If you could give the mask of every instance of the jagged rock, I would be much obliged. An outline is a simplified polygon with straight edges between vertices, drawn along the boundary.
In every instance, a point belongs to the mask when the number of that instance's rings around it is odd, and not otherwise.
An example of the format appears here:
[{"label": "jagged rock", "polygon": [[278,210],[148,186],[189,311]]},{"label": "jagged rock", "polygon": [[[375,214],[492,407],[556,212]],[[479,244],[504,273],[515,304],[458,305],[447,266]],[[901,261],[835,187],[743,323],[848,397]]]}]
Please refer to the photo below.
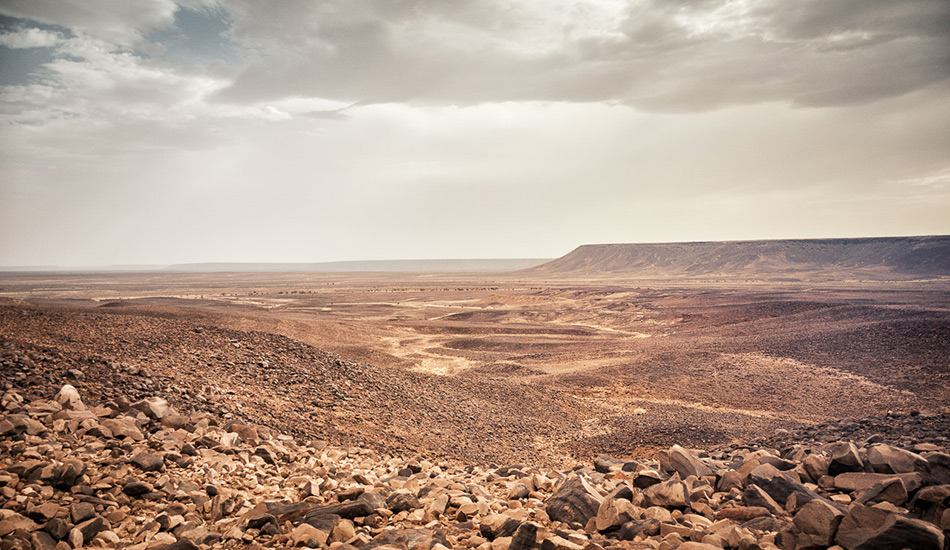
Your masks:
[{"label": "jagged rock", "polygon": [[671,472],[675,471],[679,473],[682,479],[691,475],[699,477],[713,475],[712,470],[691,453],[679,445],[673,445],[665,454],[661,454],[661,464],[664,470]]},{"label": "jagged rock", "polygon": [[616,535],[619,540],[634,540],[637,535],[643,534],[647,536],[654,536],[659,534],[660,530],[660,521],[652,518],[645,518],[647,519],[635,520],[627,523],[622,526]]},{"label": "jagged rock", "polygon": [[829,475],[835,476],[842,473],[849,472],[859,472],[863,470],[864,465],[856,446],[851,442],[839,442],[832,447],[831,452],[831,461],[829,465]]},{"label": "jagged rock", "polygon": [[418,499],[414,495],[407,493],[395,493],[386,498],[386,507],[394,513],[414,510],[422,506]]},{"label": "jagged rock", "polygon": [[162,456],[154,453],[141,452],[132,457],[130,462],[141,470],[145,472],[160,471],[164,469],[164,460]]},{"label": "jagged rock", "polygon": [[906,503],[908,497],[908,493],[902,481],[898,478],[891,478],[877,483],[861,493],[856,502],[860,504],[871,504],[879,502],[888,502],[897,506],[901,506]]},{"label": "jagged rock", "polygon": [[108,528],[108,523],[102,516],[95,516],[92,518],[76,525],[75,529],[79,531],[82,536],[82,540],[87,542],[92,541],[95,536],[101,531]]},{"label": "jagged rock", "polygon": [[830,457],[815,454],[811,454],[803,458],[802,465],[806,473],[816,482],[828,473],[831,461]]},{"label": "jagged rock", "polygon": [[836,535],[835,542],[848,550],[900,550],[906,548],[917,550],[944,550],[944,534],[931,524],[918,520],[907,518],[876,508],[854,504],[841,522]]},{"label": "jagged rock", "polygon": [[92,504],[85,502],[80,502],[73,504],[70,508],[70,516],[73,523],[78,524],[93,518],[96,515],[95,508]]},{"label": "jagged rock", "polygon": [[643,489],[662,482],[663,478],[656,471],[645,470],[638,473],[633,480],[633,486],[639,489]]},{"label": "jagged rock", "polygon": [[917,454],[885,444],[879,444],[869,447],[866,455],[868,464],[872,467],[875,472],[887,474],[897,474],[928,470],[927,460]]},{"label": "jagged rock", "polygon": [[678,508],[686,507],[689,503],[688,496],[689,492],[685,482],[674,479],[654,485],[653,485],[644,490],[643,493],[645,503],[651,506],[656,506]]},{"label": "jagged rock", "polygon": [[555,494],[548,499],[545,510],[547,514],[551,519],[568,523],[575,523],[586,524],[591,517],[595,516],[603,499],[599,493],[582,477],[574,475],[565,480]]},{"label": "jagged rock", "polygon": [[502,537],[510,537],[515,533],[523,522],[502,514],[491,514],[481,520],[480,529],[481,534],[490,540]]},{"label": "jagged rock", "polygon": [[793,480],[785,473],[781,472],[773,466],[766,464],[762,464],[750,472],[749,477],[750,482],[760,487],[780,505],[784,507],[791,495],[796,494],[797,505],[802,506],[810,500],[821,497],[800,483]]},{"label": "jagged rock", "polygon": [[329,537],[329,533],[316,528],[306,523],[302,523],[295,528],[291,534],[291,539],[294,546],[321,547],[325,545]]},{"label": "jagged rock", "polygon": [[599,455],[594,460],[595,471],[606,474],[613,470],[620,470],[623,468],[624,462],[607,455]]},{"label": "jagged rock", "polygon": [[160,397],[155,396],[135,402],[131,406],[133,409],[141,411],[151,419],[160,420],[168,415],[177,414],[167,401]]},{"label": "jagged rock", "polygon": [[878,483],[881,483],[893,478],[899,479],[902,481],[909,492],[918,489],[923,483],[922,477],[918,473],[904,474],[897,474],[893,475],[861,472],[854,472],[837,475],[834,479],[834,488],[846,491],[863,491],[873,486]]},{"label": "jagged rock", "polygon": [[599,531],[606,531],[620,528],[622,525],[640,517],[640,510],[636,507],[628,500],[621,498],[610,498],[604,500],[599,507],[596,517],[596,529]]},{"label": "jagged rock", "polygon": [[749,484],[743,492],[742,497],[743,502],[749,507],[762,508],[768,511],[771,515],[780,516],[785,514],[784,506],[775,501],[772,497],[756,484]]},{"label": "jagged rock", "polygon": [[950,454],[939,452],[928,452],[923,456],[927,462],[928,477],[931,484],[950,484]]},{"label": "jagged rock", "polygon": [[5,536],[17,530],[32,531],[37,529],[36,523],[29,519],[17,513],[13,513],[8,517],[0,521],[0,537]]},{"label": "jagged rock", "polygon": [[517,530],[513,536],[508,548],[508,550],[528,550],[536,546],[536,541],[539,525],[529,522],[522,524]]},{"label": "jagged rock", "polygon": [[76,388],[72,385],[66,384],[60,389],[55,398],[56,402],[60,404],[63,408],[72,410],[81,411],[87,410],[85,405],[84,405]]},{"label": "jagged rock", "polygon": [[782,534],[780,546],[785,550],[800,550],[818,548],[826,548],[833,543],[839,526],[845,514],[835,506],[826,501],[819,499],[814,499],[803,506],[793,518],[793,523]]}]

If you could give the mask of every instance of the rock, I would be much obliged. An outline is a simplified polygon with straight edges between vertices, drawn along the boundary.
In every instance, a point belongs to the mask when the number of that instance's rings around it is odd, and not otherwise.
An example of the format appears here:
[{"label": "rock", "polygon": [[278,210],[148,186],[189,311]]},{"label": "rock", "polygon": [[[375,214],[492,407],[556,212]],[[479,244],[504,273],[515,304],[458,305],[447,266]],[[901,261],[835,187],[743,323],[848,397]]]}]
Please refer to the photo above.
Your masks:
[{"label": "rock", "polygon": [[85,502],[80,502],[73,504],[70,508],[70,516],[74,524],[78,524],[93,518],[96,515],[95,508],[92,504]]},{"label": "rock", "polygon": [[126,438],[135,441],[142,441],[144,436],[137,426],[132,418],[128,417],[124,417],[120,419],[113,419],[109,418],[100,420],[101,426],[109,430],[114,438]]},{"label": "rock", "polygon": [[162,456],[154,453],[145,452],[141,452],[132,457],[131,463],[140,469],[145,472],[160,471],[164,469],[164,460]]},{"label": "rock", "polygon": [[528,550],[532,548],[536,545],[536,539],[539,526],[534,523],[528,522],[521,525],[512,537],[511,543],[509,545],[508,550]]},{"label": "rock", "polygon": [[910,473],[916,471],[923,472],[929,469],[927,460],[917,454],[885,444],[878,444],[870,447],[867,452],[867,462],[876,473],[893,474]]},{"label": "rock", "polygon": [[547,501],[545,510],[549,518],[566,523],[578,523],[585,525],[590,518],[595,516],[603,499],[599,493],[580,476],[574,475],[565,480],[556,492]]},{"label": "rock", "polygon": [[810,454],[803,459],[802,466],[806,473],[816,482],[824,476],[828,475],[828,471],[831,463],[830,457],[823,456],[815,454]]},{"label": "rock", "polygon": [[361,546],[361,550],[371,550],[378,547],[385,546],[399,546],[410,549],[413,549],[421,545],[424,548],[431,548],[436,544],[440,544],[444,546],[450,546],[444,534],[441,530],[433,529],[401,529],[396,530],[385,531],[373,538],[370,542],[365,545]]},{"label": "rock", "polygon": [[622,461],[606,455],[599,455],[594,460],[595,471],[606,474],[612,471],[621,470],[623,466],[624,462]]},{"label": "rock", "polygon": [[329,537],[329,533],[316,528],[306,523],[302,523],[294,529],[290,536],[294,546],[321,547],[325,545]]},{"label": "rock", "polygon": [[640,510],[632,504],[629,500],[618,498],[610,498],[603,501],[598,510],[596,517],[596,529],[601,532],[618,529],[624,524],[640,517]]},{"label": "rock", "polygon": [[78,530],[81,534],[84,541],[92,541],[95,536],[101,531],[108,528],[108,523],[102,516],[96,516],[75,526],[75,530]]},{"label": "rock", "polygon": [[42,531],[36,531],[30,534],[30,540],[33,550],[54,550],[57,544],[56,540],[46,532]]},{"label": "rock", "polygon": [[642,534],[649,536],[655,536],[659,534],[660,530],[660,521],[652,518],[647,518],[640,520],[635,520],[624,524],[616,534],[616,537],[620,540],[633,540],[637,535]]},{"label": "rock", "polygon": [[132,404],[131,408],[142,412],[151,419],[156,420],[160,420],[168,415],[177,414],[167,401],[160,397],[154,396],[139,401]]},{"label": "rock", "polygon": [[834,479],[834,488],[846,491],[863,491],[873,486],[878,483],[884,482],[892,478],[900,478],[909,492],[916,490],[922,485],[922,479],[920,475],[916,473],[908,474],[898,474],[894,475],[860,472],[855,472],[837,475]]},{"label": "rock", "polygon": [[712,545],[699,542],[688,541],[678,546],[678,550],[721,550],[721,548]]},{"label": "rock", "polygon": [[199,548],[194,542],[190,540],[184,539],[169,544],[156,546],[157,547],[148,547],[152,550],[199,550]]},{"label": "rock", "polygon": [[17,530],[29,531],[33,531],[37,529],[36,523],[29,519],[17,513],[14,513],[5,519],[0,520],[0,537],[3,537]]},{"label": "rock", "polygon": [[398,513],[404,511],[409,511],[421,508],[421,504],[417,498],[413,495],[408,493],[395,493],[386,498],[386,507],[394,513]]},{"label": "rock", "polygon": [[911,548],[915,550],[944,550],[944,534],[931,524],[918,520],[907,518],[872,507],[854,504],[841,522],[834,542],[849,550],[882,550]]},{"label": "rock", "polygon": [[152,492],[154,489],[152,485],[146,482],[135,480],[134,479],[127,482],[123,487],[123,492],[129,496],[136,497]]},{"label": "rock", "polygon": [[664,465],[663,454],[661,457],[661,465],[663,465],[665,470],[678,472],[683,479],[691,475],[699,477],[713,475],[712,470],[691,453],[679,445],[673,445],[665,454],[668,463]]},{"label": "rock", "polygon": [[871,504],[879,502],[888,502],[897,506],[903,506],[907,501],[908,493],[902,481],[898,478],[890,478],[875,484],[861,493],[856,502],[860,504]]},{"label": "rock", "polygon": [[780,516],[786,515],[785,509],[783,505],[778,503],[767,493],[760,487],[754,484],[749,484],[743,492],[743,502],[749,507],[766,509],[771,515]]},{"label": "rock", "polygon": [[749,481],[760,487],[780,505],[784,507],[791,495],[796,493],[796,503],[800,507],[812,499],[821,497],[800,483],[793,480],[786,474],[768,464],[762,464],[751,471],[749,475]]},{"label": "rock", "polygon": [[491,514],[482,519],[480,526],[480,531],[482,535],[490,540],[503,537],[510,537],[515,533],[523,522],[502,514]]},{"label": "rock", "polygon": [[803,506],[793,518],[796,542],[795,549],[830,546],[833,542],[839,525],[844,517],[844,513],[833,505],[821,499],[813,499]]},{"label": "rock", "polygon": [[674,479],[654,485],[652,485],[643,491],[644,500],[645,504],[652,506],[658,506],[672,508],[682,508],[688,506],[688,489],[685,483],[678,480]]},{"label": "rock", "polygon": [[86,406],[84,405],[76,388],[72,385],[66,384],[59,391],[55,397],[56,402],[60,404],[65,409],[80,411],[86,410]]},{"label": "rock", "polygon": [[861,459],[856,446],[851,442],[839,442],[832,447],[831,452],[831,460],[829,466],[829,475],[835,476],[845,472],[859,472],[863,470],[864,465]]},{"label": "rock", "polygon": [[715,517],[717,520],[724,519],[730,519],[735,521],[744,522],[759,517],[769,516],[773,514],[769,509],[761,506],[743,506],[741,507],[736,507],[722,508],[716,512]]}]

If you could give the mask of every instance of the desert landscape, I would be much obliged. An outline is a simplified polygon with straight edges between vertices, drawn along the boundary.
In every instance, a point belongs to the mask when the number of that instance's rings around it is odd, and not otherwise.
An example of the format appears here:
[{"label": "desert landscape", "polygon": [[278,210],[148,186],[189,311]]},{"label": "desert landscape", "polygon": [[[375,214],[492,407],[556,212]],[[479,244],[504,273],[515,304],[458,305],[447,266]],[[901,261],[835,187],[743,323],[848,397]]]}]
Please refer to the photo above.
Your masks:
[{"label": "desert landscape", "polygon": [[[617,245],[581,248],[560,259],[512,272],[284,272],[8,273],[0,277],[3,382],[8,404],[53,399],[66,383],[90,406],[109,407],[158,399],[177,414],[209,416],[220,426],[261,426],[315,448],[363,449],[391,459],[485,472],[514,467],[567,472],[576,464],[594,464],[605,480],[638,482],[648,464],[666,484],[672,449],[706,449],[697,456],[683,450],[691,468],[713,472],[709,458],[743,450],[776,449],[784,461],[812,445],[817,456],[837,457],[837,446],[854,441],[857,462],[838,472],[880,472],[868,462],[865,446],[877,443],[903,453],[933,452],[942,466],[950,425],[950,280],[946,276],[948,238],[921,238],[909,242],[761,243],[750,261],[747,243],[726,243],[685,251]],[[778,523],[758,533],[784,548],[802,548],[788,526]],[[12,428],[4,436],[11,459],[19,448]],[[813,473],[799,480],[840,492]],[[814,249],[849,247],[850,251],[822,258]],[[769,516],[790,512],[782,496]],[[941,507],[932,521],[947,528]],[[538,494],[553,520],[549,495]],[[716,521],[719,512],[692,510]],[[647,534],[630,540],[661,542]],[[783,251],[772,259],[762,247]],[[615,535],[613,526],[592,531]],[[760,502],[746,494],[744,506]],[[714,489],[727,478],[713,477]]]}]

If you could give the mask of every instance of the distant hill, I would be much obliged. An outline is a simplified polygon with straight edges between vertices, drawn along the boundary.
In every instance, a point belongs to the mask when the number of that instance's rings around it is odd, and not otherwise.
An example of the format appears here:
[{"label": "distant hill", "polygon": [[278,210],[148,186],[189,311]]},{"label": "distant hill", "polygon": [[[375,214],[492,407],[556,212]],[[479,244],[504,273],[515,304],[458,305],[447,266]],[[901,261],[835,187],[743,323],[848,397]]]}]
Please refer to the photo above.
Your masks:
[{"label": "distant hill", "polygon": [[390,272],[425,273],[499,272],[508,272],[533,267],[548,261],[549,259],[529,259],[449,259],[348,261],[313,263],[204,263],[182,264],[170,266],[168,270],[179,272]]},{"label": "distant hill", "polygon": [[565,277],[695,278],[819,279],[886,279],[893,278],[904,279],[950,277],[950,236],[907,237],[697,242],[641,244],[611,244],[583,245],[563,257],[526,270],[521,273],[542,276]]}]

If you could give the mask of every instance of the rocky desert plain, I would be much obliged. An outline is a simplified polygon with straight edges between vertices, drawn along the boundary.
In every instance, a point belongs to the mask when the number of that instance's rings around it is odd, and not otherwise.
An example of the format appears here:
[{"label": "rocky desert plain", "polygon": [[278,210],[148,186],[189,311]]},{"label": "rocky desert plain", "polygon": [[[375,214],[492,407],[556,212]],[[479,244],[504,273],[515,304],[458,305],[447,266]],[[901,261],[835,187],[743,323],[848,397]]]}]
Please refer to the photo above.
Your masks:
[{"label": "rocky desert plain", "polygon": [[0,274],[0,549],[135,548],[328,548],[332,550],[504,550],[947,549],[950,513],[950,237],[910,238],[586,246],[552,262],[513,271],[338,272],[323,270],[157,270],[150,272],[8,272]]}]

